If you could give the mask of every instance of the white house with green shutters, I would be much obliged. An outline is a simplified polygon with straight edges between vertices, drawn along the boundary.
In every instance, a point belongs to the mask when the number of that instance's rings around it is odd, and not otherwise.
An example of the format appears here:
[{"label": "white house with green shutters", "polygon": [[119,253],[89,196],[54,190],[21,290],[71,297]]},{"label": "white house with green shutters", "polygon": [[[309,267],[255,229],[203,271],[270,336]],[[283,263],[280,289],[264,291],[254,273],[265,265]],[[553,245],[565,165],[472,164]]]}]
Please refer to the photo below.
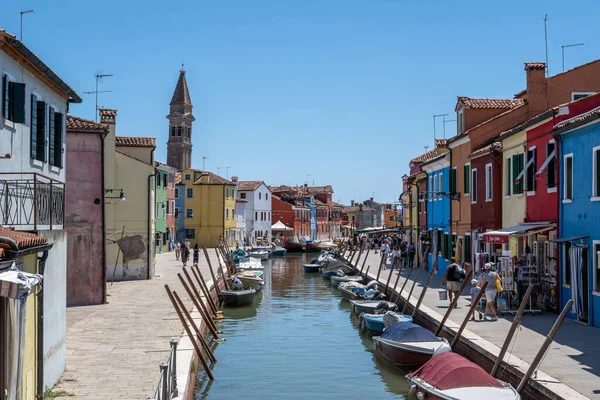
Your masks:
[{"label": "white house with green shutters", "polygon": [[0,29],[0,76],[1,80],[0,139],[0,225],[22,231],[34,232],[46,238],[53,246],[48,252],[43,273],[43,324],[40,328],[43,351],[38,356],[42,363],[43,388],[52,387],[62,375],[66,360],[66,267],[67,237],[64,229],[65,219],[65,118],[70,103],[81,103],[81,97],[35,54],[14,36]]}]

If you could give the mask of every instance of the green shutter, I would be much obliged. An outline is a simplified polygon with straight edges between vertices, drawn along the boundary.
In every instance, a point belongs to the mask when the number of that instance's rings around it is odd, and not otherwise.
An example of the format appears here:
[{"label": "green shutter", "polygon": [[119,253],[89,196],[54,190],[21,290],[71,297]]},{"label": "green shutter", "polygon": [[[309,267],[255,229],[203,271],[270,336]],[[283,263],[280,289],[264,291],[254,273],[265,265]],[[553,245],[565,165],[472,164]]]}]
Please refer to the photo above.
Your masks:
[{"label": "green shutter", "polygon": [[519,192],[518,188],[518,184],[516,183],[516,179],[519,173],[519,155],[513,155],[512,158],[512,166],[513,168],[512,173],[512,177],[513,193],[518,194]]},{"label": "green shutter", "polygon": [[62,113],[54,113],[54,124],[55,128],[54,130],[55,148],[54,165],[59,168],[63,168],[64,142],[64,121]]},{"label": "green shutter", "polygon": [[54,108],[49,106],[48,134],[49,132],[49,159],[50,165],[56,166],[55,165],[55,122],[54,124],[55,119]]},{"label": "green shutter", "polygon": [[456,182],[457,170],[455,169],[451,169],[450,172],[450,191],[451,195],[457,194],[456,193]]},{"label": "green shutter", "polygon": [[465,165],[464,168],[464,192],[465,194],[469,194],[470,192],[470,167],[469,165]]},{"label": "green shutter", "polygon": [[[522,153],[520,154],[519,155],[519,173],[524,170],[525,166],[524,157],[526,156]],[[524,181],[523,177],[525,177],[525,173],[522,178],[519,181],[519,193],[522,193],[524,188]]]},{"label": "green shutter", "polygon": [[2,111],[3,117],[10,120],[11,119],[10,110],[10,83],[7,75],[5,74],[3,77],[2,94],[3,92],[2,105],[3,103]]},{"label": "green shutter", "polygon": [[31,116],[30,114],[31,119],[30,124],[30,155],[32,159],[36,159],[37,149],[37,140],[36,142],[37,136],[37,97],[34,93],[31,96],[31,104],[30,108]]},{"label": "green shutter", "polygon": [[42,101],[37,101],[37,131],[36,146],[37,150],[36,155],[36,159],[43,162],[47,162],[46,141],[46,103]]},{"label": "green shutter", "polygon": [[25,92],[25,84],[23,83],[11,82],[12,88],[12,118],[13,122],[22,124],[25,123],[25,103],[26,99]]}]

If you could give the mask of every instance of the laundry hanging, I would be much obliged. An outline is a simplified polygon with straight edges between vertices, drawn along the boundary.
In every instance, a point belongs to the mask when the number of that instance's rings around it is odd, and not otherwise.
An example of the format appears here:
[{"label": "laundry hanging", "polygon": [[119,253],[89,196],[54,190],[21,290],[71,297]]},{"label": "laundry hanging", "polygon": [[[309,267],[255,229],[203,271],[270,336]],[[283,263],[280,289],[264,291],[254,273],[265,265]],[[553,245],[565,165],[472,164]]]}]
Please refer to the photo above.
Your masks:
[{"label": "laundry hanging", "polygon": [[583,255],[584,248],[579,247],[571,247],[569,250],[569,254],[571,278],[571,297],[574,301],[572,309],[573,313],[580,317],[583,316],[583,308],[582,285]]}]

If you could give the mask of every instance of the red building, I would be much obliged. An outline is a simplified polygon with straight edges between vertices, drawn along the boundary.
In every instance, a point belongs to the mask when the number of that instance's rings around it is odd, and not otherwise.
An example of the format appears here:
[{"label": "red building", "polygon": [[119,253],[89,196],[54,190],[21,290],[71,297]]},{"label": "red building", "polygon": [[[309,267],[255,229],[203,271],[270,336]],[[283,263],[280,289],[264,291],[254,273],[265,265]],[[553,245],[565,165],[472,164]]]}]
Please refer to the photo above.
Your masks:
[{"label": "red building", "polygon": [[103,142],[108,129],[105,125],[73,116],[67,116],[66,155],[66,186],[65,221],[64,226],[67,233],[67,306],[77,306],[103,304],[106,302],[106,247],[104,221],[105,207],[104,183],[103,179],[104,161]]},{"label": "red building", "polygon": [[285,233],[288,236],[305,236],[310,234],[310,208],[304,206],[300,203],[292,204],[292,202],[284,201],[278,196],[272,194],[272,208],[271,212],[273,225],[280,220],[286,226],[294,229],[293,234]]}]

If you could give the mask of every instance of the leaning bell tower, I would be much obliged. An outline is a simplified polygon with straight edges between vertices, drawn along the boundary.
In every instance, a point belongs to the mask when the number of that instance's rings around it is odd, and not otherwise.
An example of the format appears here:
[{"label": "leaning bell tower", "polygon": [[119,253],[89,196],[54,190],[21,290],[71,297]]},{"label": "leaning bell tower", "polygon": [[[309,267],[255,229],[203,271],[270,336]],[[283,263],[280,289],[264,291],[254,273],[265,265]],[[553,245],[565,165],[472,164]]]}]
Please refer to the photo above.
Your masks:
[{"label": "leaning bell tower", "polygon": [[180,74],[170,104],[170,113],[166,117],[169,121],[169,135],[167,145],[167,164],[179,170],[183,170],[191,167],[192,145],[191,139],[192,135],[192,124],[195,119],[192,114],[192,105],[190,97],[185,74],[185,70],[181,69]]}]

